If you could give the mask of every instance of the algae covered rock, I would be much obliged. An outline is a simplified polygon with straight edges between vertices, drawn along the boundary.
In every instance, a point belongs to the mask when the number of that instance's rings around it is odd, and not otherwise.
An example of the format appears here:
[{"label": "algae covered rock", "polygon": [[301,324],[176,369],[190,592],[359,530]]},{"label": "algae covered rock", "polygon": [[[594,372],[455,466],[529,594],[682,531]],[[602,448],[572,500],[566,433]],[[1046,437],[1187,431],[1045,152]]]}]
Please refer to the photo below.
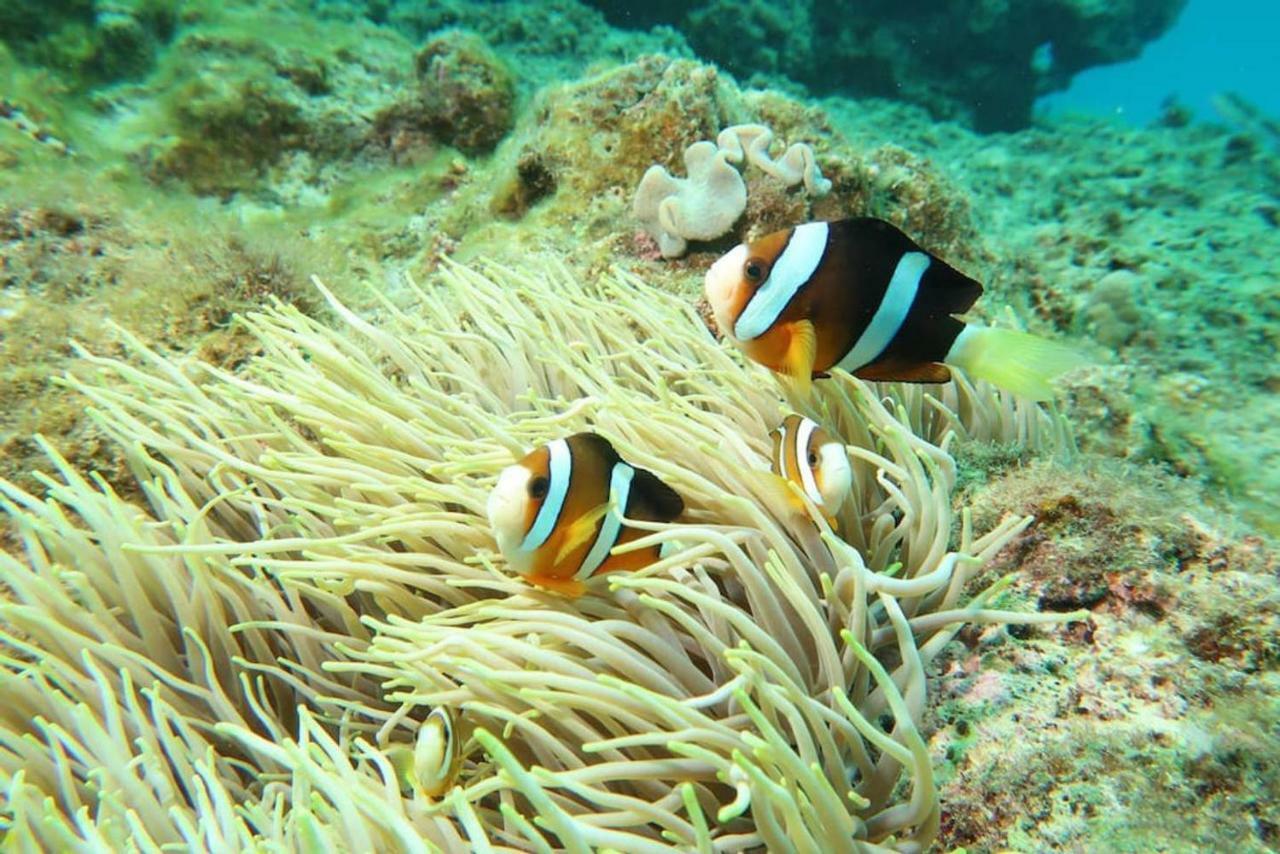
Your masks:
[{"label": "algae covered rock", "polygon": [[52,3],[41,0],[3,0],[0,4],[0,39],[25,60],[42,65],[68,76],[74,84],[88,85],[139,77],[152,68],[158,51],[173,36],[178,4],[175,0],[58,0]]},{"label": "algae covered rock", "polygon": [[113,142],[127,149],[151,180],[179,182],[202,194],[224,196],[249,190],[261,192],[272,170],[292,170],[304,182],[317,183],[326,166],[385,151],[386,144],[370,119],[408,87],[411,47],[396,35],[366,24],[336,25],[283,12],[228,7],[188,22],[144,84],[100,97],[100,110],[119,112],[125,117],[114,130]]},{"label": "algae covered rock", "polygon": [[710,0],[689,4],[662,4],[638,14],[631,3],[593,0],[617,26],[648,26],[659,23],[677,26],[701,56],[746,79],[758,74],[789,77],[816,92],[899,98],[926,105],[935,115],[965,119],[981,130],[1004,130],[1026,126],[1036,96],[1065,88],[1074,74],[1086,68],[1132,58],[1171,25],[1187,0],[1128,1],[1104,4],[1088,0],[1028,0],[1018,3],[984,1],[953,3],[936,0],[923,3],[897,4],[795,0],[779,3]]},{"label": "algae covered rock", "polygon": [[612,231],[628,220],[629,195],[642,175],[656,160],[677,163],[686,146],[715,135],[723,127],[746,115],[735,87],[707,65],[653,55],[583,80],[546,88],[533,103],[510,144],[491,203],[493,211],[509,218],[521,218],[532,205],[554,196],[553,213],[581,220],[583,208],[609,206],[600,223]]},{"label": "algae covered rock", "polygon": [[160,102],[177,132],[161,138],[144,153],[145,170],[156,179],[175,178],[183,180],[199,192],[220,193],[247,186],[286,149],[301,146],[307,127],[291,84],[272,72],[269,64],[242,59],[234,65],[223,65],[212,58],[207,65],[169,90]]},{"label": "algae covered rock", "polygon": [[576,0],[506,0],[500,4],[484,0],[449,0],[424,4],[418,0],[363,0],[363,4],[349,0],[334,0],[348,9],[362,4],[364,17],[394,29],[418,44],[435,38],[442,31],[464,28],[480,37],[519,73],[515,83],[521,96],[529,95],[542,85],[576,79],[594,65],[624,63],[643,53],[662,53],[687,57],[693,55],[682,36],[670,27],[660,27],[651,32],[620,31],[609,25],[600,11]]},{"label": "algae covered rock", "polygon": [[461,30],[451,30],[440,34],[427,43],[415,57],[415,71],[419,88],[418,97],[423,124],[442,140],[467,153],[477,153],[492,150],[511,128],[514,121],[515,91],[513,76],[507,67],[478,35]]},{"label": "algae covered rock", "polygon": [[994,571],[1019,570],[1014,594],[1053,611],[1087,607],[1092,615],[1056,637],[1036,629],[967,630],[935,672],[941,687],[929,715],[937,725],[930,740],[942,793],[941,850],[1085,850],[1272,850],[1276,837],[1280,750],[1272,737],[1280,718],[1275,700],[1280,606],[1275,550],[1259,537],[1244,534],[1197,502],[1191,486],[1158,471],[1097,461],[1067,468],[1042,461],[1004,471],[970,494],[975,522],[1014,510],[1037,518],[995,561]]}]

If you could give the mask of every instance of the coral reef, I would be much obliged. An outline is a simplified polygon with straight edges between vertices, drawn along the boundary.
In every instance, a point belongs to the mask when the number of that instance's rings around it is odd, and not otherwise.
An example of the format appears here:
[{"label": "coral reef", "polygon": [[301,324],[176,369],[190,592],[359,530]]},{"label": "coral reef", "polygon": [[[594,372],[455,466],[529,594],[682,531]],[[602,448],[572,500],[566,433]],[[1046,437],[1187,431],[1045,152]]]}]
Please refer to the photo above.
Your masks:
[{"label": "coral reef", "polygon": [[[104,431],[123,446],[141,495],[131,502],[77,472],[51,448],[47,501],[0,481],[1,502],[24,546],[25,560],[0,552],[0,638],[10,651],[1,665],[0,762],[7,846],[175,844],[203,847],[318,844],[342,848],[522,846],[653,851],[723,848],[921,850],[938,831],[939,813],[928,754],[917,727],[926,702],[925,670],[963,623],[1057,624],[1069,616],[996,610],[1004,580],[968,598],[967,581],[1029,521],[1012,515],[979,535],[966,513],[954,538],[949,496],[955,468],[940,444],[995,428],[1001,438],[1054,447],[1060,440],[1052,417],[989,392],[952,386],[944,403],[911,388],[871,389],[847,376],[831,385],[812,411],[850,439],[858,486],[837,522],[848,544],[761,490],[752,470],[767,466],[767,428],[785,406],[749,368],[704,335],[686,302],[624,277],[587,289],[560,271],[452,269],[406,313],[388,304],[388,323],[374,326],[334,303],[348,328],[331,330],[288,308],[245,319],[263,354],[239,376],[210,366],[181,366],[129,339],[130,361],[88,356],[98,374],[72,383],[90,399]],[[652,526],[675,552],[644,572],[605,576],[577,603],[536,591],[502,570],[483,522],[485,496],[500,468],[531,444],[589,424],[610,434],[623,452],[679,488],[691,510],[686,524]],[[452,708],[468,734],[459,785],[439,801],[399,787],[390,754],[412,741],[431,708]]]},{"label": "coral reef", "polygon": [[[578,78],[595,67],[628,62],[640,54],[660,52],[672,56],[691,57],[692,53],[679,34],[668,28],[657,28],[650,33],[621,32],[609,26],[601,13],[576,0],[509,0],[499,4],[478,0],[444,0],[425,4],[414,0],[364,0],[363,16],[391,27],[417,42],[433,37],[438,31],[462,26],[478,34],[514,67],[520,70],[516,83],[522,94],[531,94],[542,86]],[[342,11],[349,14],[355,3],[341,2]]]},{"label": "coral reef", "polygon": [[[179,180],[198,193],[225,196],[245,190],[261,191],[269,172],[301,171],[312,184],[324,183],[324,170],[334,161],[352,161],[368,148],[385,149],[386,139],[368,119],[395,101],[412,69],[410,46],[379,28],[343,26],[297,18],[284,12],[231,6],[184,26],[152,75],[140,86],[102,98],[104,112],[125,117],[107,141],[132,153],[153,180]],[[269,41],[262,38],[264,27],[278,34]]]},{"label": "coral reef", "polygon": [[512,127],[515,90],[511,72],[478,36],[464,31],[451,30],[437,35],[416,55],[415,68],[420,90],[418,95],[423,127],[443,141],[469,154],[491,151]]},{"label": "coral reef", "polygon": [[1034,97],[1066,87],[1074,74],[1086,68],[1131,58],[1172,24],[1187,0],[1098,4],[1089,0],[1038,0],[1034,2],[958,4],[939,2],[898,5],[792,0],[782,3],[710,1],[687,4],[653,4],[638,12],[633,3],[592,0],[618,26],[645,27],[661,22],[680,28],[699,55],[746,79],[758,74],[784,76],[807,85],[813,92],[901,98],[921,104],[940,117],[965,119],[981,131],[1018,129],[1029,124]]},{"label": "coral reef", "polygon": [[1267,734],[1280,725],[1275,699],[1280,661],[1280,593],[1276,553],[1260,539],[1214,529],[1219,520],[1195,507],[1187,486],[1170,477],[1113,463],[1095,462],[1085,469],[1041,462],[1007,471],[968,494],[987,520],[1012,510],[1038,517],[993,563],[992,571],[1018,566],[1012,595],[1036,599],[1045,608],[1091,608],[1092,616],[1076,636],[1017,630],[966,631],[952,654],[938,663],[931,750],[942,762],[942,844],[949,847],[1020,850],[1100,848],[1215,849],[1229,838],[1242,850],[1263,851],[1275,846],[1280,750]]},{"label": "coral reef", "polygon": [[[672,263],[647,265],[645,274],[674,288],[691,289],[716,255],[735,242],[802,221],[870,213],[889,219],[914,234],[924,245],[967,267],[986,262],[986,246],[973,227],[965,196],[926,160],[893,145],[869,149],[850,147],[831,128],[824,112],[772,92],[744,92],[710,66],[661,56],[647,56],[600,74],[542,90],[495,159],[498,182],[471,186],[476,201],[456,197],[442,227],[452,233],[459,218],[475,219],[474,204],[487,198],[488,209],[520,223],[522,231],[539,230],[563,237],[559,245],[567,255],[597,267],[622,254],[654,262],[665,254],[647,230],[622,230],[619,223],[637,226],[657,217],[652,205],[642,205],[650,215],[632,210],[632,194],[650,167],[681,173],[678,162],[690,145],[718,138],[722,130],[737,125],[766,125],[798,155],[808,149],[824,177],[808,172],[816,193],[788,185],[761,167],[743,168],[747,199],[745,212],[717,242],[695,245],[688,254]],[[802,162],[785,169],[787,179],[803,178],[807,170]],[[759,133],[750,136],[757,148],[766,142]],[[725,164],[718,171],[736,188]],[[775,172],[785,171],[772,158],[767,166]],[[505,235],[493,251],[506,251]],[[744,160],[751,156],[739,141]]]}]

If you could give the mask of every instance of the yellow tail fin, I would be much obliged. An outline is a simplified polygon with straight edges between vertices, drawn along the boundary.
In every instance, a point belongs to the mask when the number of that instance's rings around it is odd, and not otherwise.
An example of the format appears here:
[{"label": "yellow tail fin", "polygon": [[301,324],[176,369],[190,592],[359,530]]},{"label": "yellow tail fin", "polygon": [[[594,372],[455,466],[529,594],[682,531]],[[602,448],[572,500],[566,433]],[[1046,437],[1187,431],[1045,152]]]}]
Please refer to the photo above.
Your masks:
[{"label": "yellow tail fin", "polygon": [[1061,375],[1090,362],[1083,353],[1065,344],[1016,330],[986,327],[970,324],[958,336],[945,361],[965,371],[971,378],[984,380],[1000,388],[1037,401],[1051,400],[1055,393],[1051,383]]}]

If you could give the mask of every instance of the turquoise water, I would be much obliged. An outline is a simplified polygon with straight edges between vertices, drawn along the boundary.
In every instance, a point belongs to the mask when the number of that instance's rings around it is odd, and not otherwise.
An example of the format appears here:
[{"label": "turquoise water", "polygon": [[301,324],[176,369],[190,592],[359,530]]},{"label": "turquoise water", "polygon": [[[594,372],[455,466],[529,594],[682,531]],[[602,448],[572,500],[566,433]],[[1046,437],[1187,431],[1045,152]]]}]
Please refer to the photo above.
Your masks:
[{"label": "turquoise water", "polygon": [[1043,98],[1040,106],[1049,111],[1067,110],[1114,116],[1139,126],[1157,118],[1166,99],[1171,97],[1192,110],[1200,119],[1221,120],[1213,99],[1227,91],[1239,93],[1272,115],[1280,115],[1280,6],[1263,0],[1192,0],[1169,31],[1146,46],[1139,59],[1080,72],[1067,91]]}]

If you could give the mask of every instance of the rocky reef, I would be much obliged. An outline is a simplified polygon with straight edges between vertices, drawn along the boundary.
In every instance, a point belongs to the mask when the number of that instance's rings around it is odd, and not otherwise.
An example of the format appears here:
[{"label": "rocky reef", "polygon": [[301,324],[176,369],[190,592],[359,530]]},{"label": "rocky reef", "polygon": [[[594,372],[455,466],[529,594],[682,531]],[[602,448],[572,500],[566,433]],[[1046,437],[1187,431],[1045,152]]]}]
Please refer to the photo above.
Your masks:
[{"label": "rocky reef", "polygon": [[695,51],[742,78],[768,83],[780,76],[799,83],[815,93],[899,98],[926,106],[935,117],[961,119],[984,131],[1016,129],[1028,125],[1035,97],[1065,88],[1075,74],[1086,68],[1131,59],[1172,24],[1187,0],[1098,4],[1089,0],[1038,0],[1034,2],[918,3],[905,4],[790,0],[786,2],[740,2],[650,3],[638,9],[634,3],[592,0],[614,23],[623,27],[673,26],[684,34]]},{"label": "rocky reef", "polygon": [[[1058,616],[1087,611],[1067,624],[969,626],[927,662],[928,703],[913,711],[939,793],[936,846],[971,850],[1268,849],[1277,845],[1280,762],[1273,737],[1280,686],[1280,580],[1274,543],[1280,510],[1274,275],[1280,165],[1267,120],[1244,106],[1223,113],[1238,126],[1189,123],[1176,107],[1147,129],[1082,118],[1027,121],[1030,100],[1086,66],[1130,55],[1167,25],[1181,3],[1093,5],[1062,0],[948,10],[923,28],[914,10],[791,3],[758,8],[658,3],[624,21],[609,3],[269,3],[48,3],[0,3],[0,194],[0,398],[0,474],[9,484],[3,533],[7,578],[48,572],[19,605],[10,581],[0,595],[0,622],[9,646],[29,643],[36,593],[69,583],[54,610],[82,618],[70,553],[112,565],[112,526],[140,525],[121,541],[172,545],[169,531],[235,555],[178,556],[156,582],[216,562],[219,594],[238,608],[270,602],[304,627],[295,638],[255,624],[247,649],[270,675],[273,710],[308,705],[307,718],[271,717],[276,748],[244,705],[235,749],[203,732],[233,767],[245,750],[280,779],[359,765],[366,781],[378,779],[355,730],[343,741],[315,695],[359,697],[395,735],[409,722],[378,683],[389,670],[439,692],[429,664],[393,663],[421,621],[435,642],[450,634],[443,608],[467,598],[409,560],[432,549],[386,501],[392,481],[402,510],[429,503],[453,573],[514,597],[522,591],[494,565],[478,507],[502,446],[528,444],[555,420],[559,385],[547,385],[543,427],[522,420],[511,383],[598,346],[600,335],[633,335],[618,313],[661,301],[669,325],[686,322],[708,264],[734,243],[802,220],[866,214],[887,218],[988,287],[976,314],[1082,343],[1096,363],[1072,378],[1054,415],[1075,439],[1040,442],[1007,411],[946,400],[957,411],[938,494],[955,526],[938,535],[949,549],[1011,517],[1032,519],[990,554],[970,593],[1000,585],[1000,608]],[[745,167],[746,207],[726,232],[667,260],[633,214],[634,196],[650,166],[682,176],[687,146],[752,122],[811,150],[831,189],[819,195]],[[558,324],[517,347],[528,366],[484,369],[467,386],[500,420],[468,414],[486,450],[465,465],[409,440],[436,409],[416,397],[373,425],[359,415],[436,387],[439,343],[476,348],[467,364],[484,365],[531,295],[526,273],[469,280],[458,266],[497,262],[510,271],[550,269],[546,282],[631,283],[589,306],[608,320]],[[320,404],[288,381],[323,373],[336,401],[354,364],[381,389],[326,434]],[[520,716],[524,754],[473,745],[474,803],[530,765],[540,737]],[[198,643],[167,671],[207,692],[234,684],[231,648],[210,628],[200,640],[220,653],[205,685]],[[437,825],[408,794],[390,800],[394,826],[457,842],[466,816]],[[912,389],[880,388],[924,440],[941,444],[944,424]],[[785,400],[764,376],[731,386],[755,408],[728,419],[743,431]],[[122,406],[118,383],[143,377],[172,410],[157,422],[144,394],[103,422],[85,411]],[[412,546],[338,542],[365,517],[386,522]],[[691,370],[680,359],[655,374],[637,359],[649,395],[678,394]],[[242,422],[212,428],[201,393],[255,406]],[[244,545],[286,536],[304,516],[323,545],[272,545],[269,560]],[[438,300],[466,285],[504,295],[462,310]],[[680,833],[698,839],[698,812],[675,787]],[[315,662],[351,656],[354,644],[371,655],[342,677]],[[686,596],[660,573],[633,588],[660,598]],[[283,650],[307,662],[305,690],[275,662]],[[357,591],[331,572],[335,556],[365,569]],[[260,597],[244,585],[246,567],[274,566]],[[324,744],[325,766],[291,751],[304,736]],[[640,453],[654,453],[646,429],[616,423]],[[491,690],[449,651],[452,678]],[[323,344],[294,359],[287,343],[304,334]],[[71,680],[84,697],[99,683],[90,667]],[[133,697],[126,680],[102,676],[114,696]],[[27,652],[7,658],[8,676],[19,678]],[[396,441],[403,455],[362,466]],[[172,621],[195,614],[175,593]],[[315,273],[331,287],[333,305],[309,281]],[[218,466],[222,440],[243,452]],[[281,301],[268,320],[240,318]],[[395,415],[408,433],[379,434]],[[152,637],[185,643],[157,622]],[[582,391],[600,378],[580,364]],[[709,395],[689,411],[721,411]],[[147,579],[150,563],[122,550]],[[429,477],[406,464],[422,453]]]},{"label": "rocky reef", "polygon": [[0,4],[0,39],[25,61],[58,69],[67,75],[68,82],[78,87],[104,84],[143,76],[153,68],[157,55],[170,39],[178,23],[179,3],[168,0],[114,0],[110,3],[91,0],[56,0],[52,3],[33,0],[9,0]]}]

